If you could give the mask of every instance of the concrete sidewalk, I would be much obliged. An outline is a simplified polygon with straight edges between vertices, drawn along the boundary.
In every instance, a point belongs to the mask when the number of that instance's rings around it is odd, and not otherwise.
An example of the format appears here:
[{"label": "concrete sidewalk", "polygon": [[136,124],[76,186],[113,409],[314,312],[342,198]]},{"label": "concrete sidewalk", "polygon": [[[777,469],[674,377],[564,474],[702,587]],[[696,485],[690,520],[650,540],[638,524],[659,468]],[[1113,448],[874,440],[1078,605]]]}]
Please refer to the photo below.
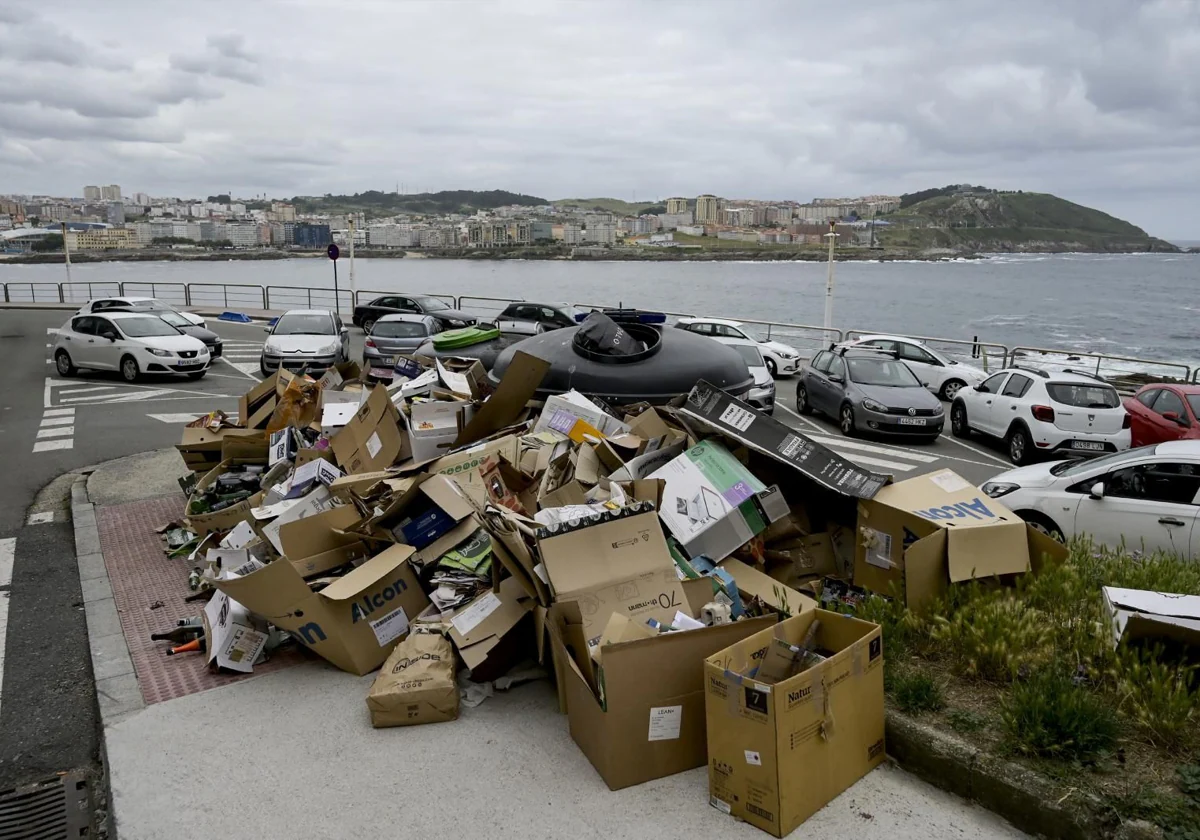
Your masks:
[{"label": "concrete sidewalk", "polygon": [[[764,837],[768,836],[709,807],[705,767],[617,792],[610,792],[569,736],[566,717],[559,715],[551,681],[534,682],[494,696],[451,723],[377,730],[370,726],[364,699],[374,676],[354,677],[312,658],[291,667],[160,702],[142,703],[136,679],[124,703],[101,701],[111,789],[110,805],[121,840],[150,840],[191,836],[255,840],[381,836],[459,838],[651,838]],[[998,817],[932,787],[901,770],[886,765],[873,772],[808,821],[795,836],[873,840],[1025,837]],[[150,504],[173,490],[168,484],[181,465],[173,451],[103,465],[87,481],[98,519],[108,506]],[[126,537],[158,545],[158,536],[151,531]],[[119,570],[122,566],[105,558],[104,569]],[[96,563],[88,563],[88,574],[97,575]],[[122,674],[134,680],[132,666]]]}]

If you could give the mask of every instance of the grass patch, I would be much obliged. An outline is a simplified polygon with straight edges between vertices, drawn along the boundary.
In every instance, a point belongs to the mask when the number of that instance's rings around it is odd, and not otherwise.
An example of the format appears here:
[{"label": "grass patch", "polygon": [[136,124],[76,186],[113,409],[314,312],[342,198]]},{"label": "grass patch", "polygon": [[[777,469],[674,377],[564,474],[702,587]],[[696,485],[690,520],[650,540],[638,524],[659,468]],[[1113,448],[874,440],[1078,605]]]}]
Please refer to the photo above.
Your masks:
[{"label": "grass patch", "polygon": [[946,715],[947,722],[954,731],[961,733],[977,733],[986,728],[988,721],[986,717],[976,712],[966,709],[955,708],[949,710]]},{"label": "grass patch", "polygon": [[917,714],[940,711],[945,707],[945,700],[941,689],[933,677],[922,671],[915,670],[896,674],[891,683],[891,693],[896,706],[908,714]]},{"label": "grass patch", "polygon": [[1096,697],[1095,692],[1081,685],[1056,669],[1047,669],[1015,684],[1002,705],[1001,718],[1009,747],[1017,752],[1042,758],[1055,758],[1069,761],[1092,762],[1112,751],[1117,741],[1119,722],[1113,709]]}]

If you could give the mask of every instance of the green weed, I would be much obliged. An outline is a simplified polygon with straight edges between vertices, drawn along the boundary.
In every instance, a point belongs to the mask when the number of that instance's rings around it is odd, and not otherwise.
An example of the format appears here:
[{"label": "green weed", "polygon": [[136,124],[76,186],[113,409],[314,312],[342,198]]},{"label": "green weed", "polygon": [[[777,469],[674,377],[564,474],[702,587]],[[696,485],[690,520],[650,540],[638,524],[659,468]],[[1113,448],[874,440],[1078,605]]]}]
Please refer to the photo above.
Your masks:
[{"label": "green weed", "polygon": [[1040,757],[1073,761],[1090,762],[1110,751],[1116,743],[1119,727],[1116,713],[1091,690],[1079,685],[1058,670],[1048,669],[1036,673],[1028,679],[1015,683],[1001,705],[1001,718],[1009,747],[1017,752]]},{"label": "green weed", "polygon": [[894,701],[899,709],[910,714],[939,711],[946,706],[941,688],[929,674],[919,670],[906,670],[894,675],[891,684],[891,693]]},{"label": "green weed", "polygon": [[947,711],[947,719],[950,725],[956,732],[965,733],[972,733],[982,731],[987,725],[987,720],[984,716],[969,710],[956,708]]},{"label": "green weed", "polygon": [[944,648],[946,653],[964,675],[992,682],[1006,683],[1048,659],[1051,635],[1045,623],[1034,610],[1020,600],[1009,590],[996,590],[988,595],[974,599],[949,616],[939,615],[935,617],[931,634]]},{"label": "green weed", "polygon": [[1132,720],[1153,744],[1172,751],[1184,750],[1195,742],[1200,721],[1200,699],[1193,680],[1197,667],[1165,659],[1159,646],[1149,649],[1122,648],[1117,659],[1116,680],[1120,711]]}]

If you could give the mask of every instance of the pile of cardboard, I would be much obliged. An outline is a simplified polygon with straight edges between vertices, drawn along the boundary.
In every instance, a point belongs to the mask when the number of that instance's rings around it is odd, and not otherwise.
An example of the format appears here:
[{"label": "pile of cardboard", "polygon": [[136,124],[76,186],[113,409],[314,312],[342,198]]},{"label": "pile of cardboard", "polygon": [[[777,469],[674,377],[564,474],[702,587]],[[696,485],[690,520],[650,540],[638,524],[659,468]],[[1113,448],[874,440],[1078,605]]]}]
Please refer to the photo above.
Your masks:
[{"label": "pile of cardboard", "polygon": [[[572,738],[614,790],[709,763],[712,804],[776,834],[784,834],[877,764],[883,757],[882,643],[878,626],[819,608],[817,597],[866,589],[920,607],[958,580],[1014,576],[1060,548],[949,471],[893,485],[703,381],[671,407],[629,406],[617,411],[575,392],[531,402],[549,365],[519,352],[494,392],[472,360],[416,360],[387,387],[366,385],[354,365],[339,367],[318,381],[281,371],[243,396],[236,422],[215,412],[186,427],[179,449],[199,478],[189,485],[188,527],[198,536],[204,582],[216,592],[206,611],[207,655],[213,667],[249,671],[277,630],[337,667],[361,676],[384,666],[367,702],[373,724],[385,726],[452,720],[459,714],[453,660],[476,681],[494,680],[532,658],[553,669]],[[214,505],[214,489],[236,484],[240,492]]]}]

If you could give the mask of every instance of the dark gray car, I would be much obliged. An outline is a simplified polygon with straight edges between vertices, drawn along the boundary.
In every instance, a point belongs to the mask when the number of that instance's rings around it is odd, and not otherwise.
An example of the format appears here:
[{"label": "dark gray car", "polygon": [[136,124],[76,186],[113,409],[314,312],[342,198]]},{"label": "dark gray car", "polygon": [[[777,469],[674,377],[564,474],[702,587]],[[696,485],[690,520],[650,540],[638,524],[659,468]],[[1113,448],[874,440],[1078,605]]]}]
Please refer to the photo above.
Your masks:
[{"label": "dark gray car", "polygon": [[391,379],[397,355],[410,355],[433,335],[440,331],[441,323],[438,319],[429,315],[409,314],[395,314],[384,316],[374,323],[364,343],[363,367],[373,379]]},{"label": "dark gray car", "polygon": [[818,353],[802,371],[797,386],[797,409],[802,415],[817,411],[837,420],[842,434],[850,436],[860,432],[895,434],[933,442],[941,432],[944,424],[944,409],[940,400],[928,391],[907,365],[891,354],[857,350],[829,350]]}]

